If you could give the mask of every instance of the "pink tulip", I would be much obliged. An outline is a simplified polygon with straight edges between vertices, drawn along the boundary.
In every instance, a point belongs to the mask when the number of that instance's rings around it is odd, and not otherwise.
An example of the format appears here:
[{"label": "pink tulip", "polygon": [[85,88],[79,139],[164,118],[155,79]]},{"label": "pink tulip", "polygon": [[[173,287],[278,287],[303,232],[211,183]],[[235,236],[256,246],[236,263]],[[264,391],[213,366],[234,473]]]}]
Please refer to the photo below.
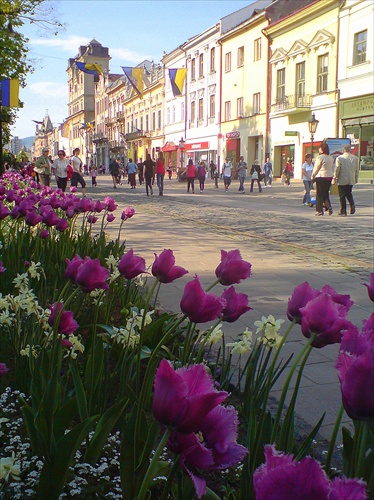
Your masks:
[{"label": "pink tulip", "polygon": [[319,294],[318,290],[311,288],[308,282],[304,282],[295,288],[291,297],[288,301],[287,314],[289,321],[297,320],[295,322],[301,324],[301,314],[300,309],[305,306],[308,302],[314,298]]},{"label": "pink tulip", "polygon": [[68,335],[72,334],[79,326],[75,320],[71,311],[65,311],[61,312],[63,305],[64,304],[55,302],[50,308],[51,309],[51,313],[48,319],[48,323],[53,327],[55,323],[57,317],[60,316],[57,328],[57,331],[59,334]]},{"label": "pink tulip", "polygon": [[126,279],[130,280],[141,274],[145,272],[146,266],[145,260],[141,257],[135,256],[131,248],[128,252],[123,255],[118,265],[118,270]]},{"label": "pink tulip", "polygon": [[226,305],[223,310],[222,320],[228,322],[235,322],[237,319],[248,311],[252,309],[252,308],[248,306],[248,297],[246,294],[238,293],[236,292],[234,287],[232,286],[223,292],[221,296],[222,299],[226,300]]},{"label": "pink tulip", "polygon": [[172,282],[188,273],[186,269],[175,265],[175,258],[172,250],[168,249],[169,250],[165,249],[158,257],[155,253],[155,260],[152,267],[152,275],[159,281],[164,284]]},{"label": "pink tulip", "polygon": [[90,259],[89,257],[85,257],[83,261],[79,266],[76,273],[75,280],[76,283],[84,292],[89,293],[96,289],[103,289],[107,290],[109,287],[107,280],[110,274],[109,270],[101,266],[99,259]]},{"label": "pink tulip", "polygon": [[134,216],[135,214],[135,209],[131,207],[126,207],[126,209],[122,212],[121,216],[121,220],[126,220]]},{"label": "pink tulip", "polygon": [[227,286],[235,284],[247,278],[251,275],[251,264],[243,260],[239,250],[234,250],[227,252],[221,249],[221,262],[216,269],[215,274],[221,284]]},{"label": "pink tulip", "polygon": [[226,307],[226,300],[223,299],[213,294],[204,292],[197,276],[192,281],[186,284],[180,304],[181,311],[193,322],[198,323],[208,322],[218,318],[222,315],[223,308]]},{"label": "pink tulip", "polygon": [[366,286],[368,291],[368,295],[370,299],[370,300],[374,302],[374,273],[371,273],[370,277],[370,281],[369,284],[364,284],[364,286]]},{"label": "pink tulip", "polygon": [[0,363],[0,377],[5,376],[6,374],[9,370],[6,365],[5,363]]}]

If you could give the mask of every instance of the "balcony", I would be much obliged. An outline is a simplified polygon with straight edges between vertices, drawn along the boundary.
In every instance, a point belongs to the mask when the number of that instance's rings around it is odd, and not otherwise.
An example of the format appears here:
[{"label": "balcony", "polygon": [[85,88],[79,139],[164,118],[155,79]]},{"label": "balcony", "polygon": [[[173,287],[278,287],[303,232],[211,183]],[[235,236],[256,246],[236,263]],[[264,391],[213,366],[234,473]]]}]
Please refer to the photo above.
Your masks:
[{"label": "balcony", "polygon": [[120,122],[124,122],[125,120],[125,116],[123,112],[117,112],[116,115],[117,121]]},{"label": "balcony", "polygon": [[92,142],[96,144],[104,143],[108,142],[108,138],[104,136],[105,135],[101,132],[98,133],[93,135]]},{"label": "balcony", "polygon": [[312,102],[312,94],[296,94],[285,96],[279,100],[271,106],[271,113],[282,113],[287,112],[287,114],[308,110],[310,109]]},{"label": "balcony", "polygon": [[138,130],[131,132],[127,133],[125,136],[125,140],[128,142],[133,140],[137,140],[143,138],[149,137],[149,133],[139,129]]}]

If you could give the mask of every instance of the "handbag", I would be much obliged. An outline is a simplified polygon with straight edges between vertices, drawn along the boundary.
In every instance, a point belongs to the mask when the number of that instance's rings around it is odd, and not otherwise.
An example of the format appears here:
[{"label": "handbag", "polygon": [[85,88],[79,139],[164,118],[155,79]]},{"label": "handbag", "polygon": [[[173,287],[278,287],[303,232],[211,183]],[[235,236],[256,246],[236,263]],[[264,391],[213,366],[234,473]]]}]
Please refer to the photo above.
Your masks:
[{"label": "handbag", "polygon": [[254,171],[252,175],[252,179],[258,180],[258,172],[256,171]]}]

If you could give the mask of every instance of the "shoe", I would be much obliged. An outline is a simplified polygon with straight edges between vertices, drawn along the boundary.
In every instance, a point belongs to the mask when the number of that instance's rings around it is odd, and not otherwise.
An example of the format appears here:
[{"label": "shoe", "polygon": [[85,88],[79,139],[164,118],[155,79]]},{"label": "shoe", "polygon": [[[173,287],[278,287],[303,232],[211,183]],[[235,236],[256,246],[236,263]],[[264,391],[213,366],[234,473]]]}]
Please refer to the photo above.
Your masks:
[{"label": "shoe", "polygon": [[304,206],[308,206],[310,204],[306,203],[303,203]]},{"label": "shoe", "polygon": [[333,209],[330,207],[328,210],[329,215],[331,216],[333,213]]},{"label": "shoe", "polygon": [[345,212],[340,211],[338,214],[338,216],[347,216],[347,213]]},{"label": "shoe", "polygon": [[351,215],[355,214],[356,210],[356,209],[355,205],[352,205],[350,209],[350,214],[353,214]]},{"label": "shoe", "polygon": [[322,212],[317,212],[316,211],[315,216],[322,216],[325,214]]},{"label": "shoe", "polygon": [[228,193],[227,189],[226,191],[225,189],[225,193]]},{"label": "shoe", "polygon": [[241,194],[245,194],[245,191],[242,191]]}]

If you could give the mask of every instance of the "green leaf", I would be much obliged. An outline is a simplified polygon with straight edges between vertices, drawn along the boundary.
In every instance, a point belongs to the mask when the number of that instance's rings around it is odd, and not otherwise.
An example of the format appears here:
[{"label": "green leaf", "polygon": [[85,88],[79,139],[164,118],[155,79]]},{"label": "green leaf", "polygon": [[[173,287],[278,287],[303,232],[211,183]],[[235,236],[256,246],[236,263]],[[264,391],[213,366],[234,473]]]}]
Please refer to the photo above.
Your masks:
[{"label": "green leaf", "polygon": [[76,397],[72,397],[66,402],[56,414],[54,418],[54,429],[53,429],[55,438],[57,441],[62,437],[66,430],[70,427],[74,417],[77,414],[78,410]]},{"label": "green leaf", "polygon": [[85,420],[88,417],[87,400],[84,388],[83,383],[79,374],[78,369],[75,362],[71,361],[69,364],[73,379],[77,403],[78,408],[81,421]]},{"label": "green leaf", "polygon": [[308,455],[314,439],[318,432],[321,426],[325,416],[326,412],[325,411],[316,425],[305,439],[299,449],[296,455],[295,456],[294,461],[298,461]]},{"label": "green leaf", "polygon": [[354,440],[350,432],[346,427],[342,427],[343,452],[343,467],[344,475],[349,478],[350,476],[351,470],[353,467],[352,460],[353,456]]},{"label": "green leaf", "polygon": [[29,437],[32,450],[37,454],[39,454],[41,450],[41,446],[39,440],[39,434],[35,426],[34,419],[34,414],[33,410],[30,405],[27,404],[24,400],[20,398],[22,402],[22,406],[21,408],[28,436]]},{"label": "green leaf", "polygon": [[100,419],[96,427],[95,432],[86,451],[85,457],[85,461],[91,464],[95,464],[103,450],[103,448],[107,440],[109,434],[127,406],[129,400],[122,399],[104,413]]}]

